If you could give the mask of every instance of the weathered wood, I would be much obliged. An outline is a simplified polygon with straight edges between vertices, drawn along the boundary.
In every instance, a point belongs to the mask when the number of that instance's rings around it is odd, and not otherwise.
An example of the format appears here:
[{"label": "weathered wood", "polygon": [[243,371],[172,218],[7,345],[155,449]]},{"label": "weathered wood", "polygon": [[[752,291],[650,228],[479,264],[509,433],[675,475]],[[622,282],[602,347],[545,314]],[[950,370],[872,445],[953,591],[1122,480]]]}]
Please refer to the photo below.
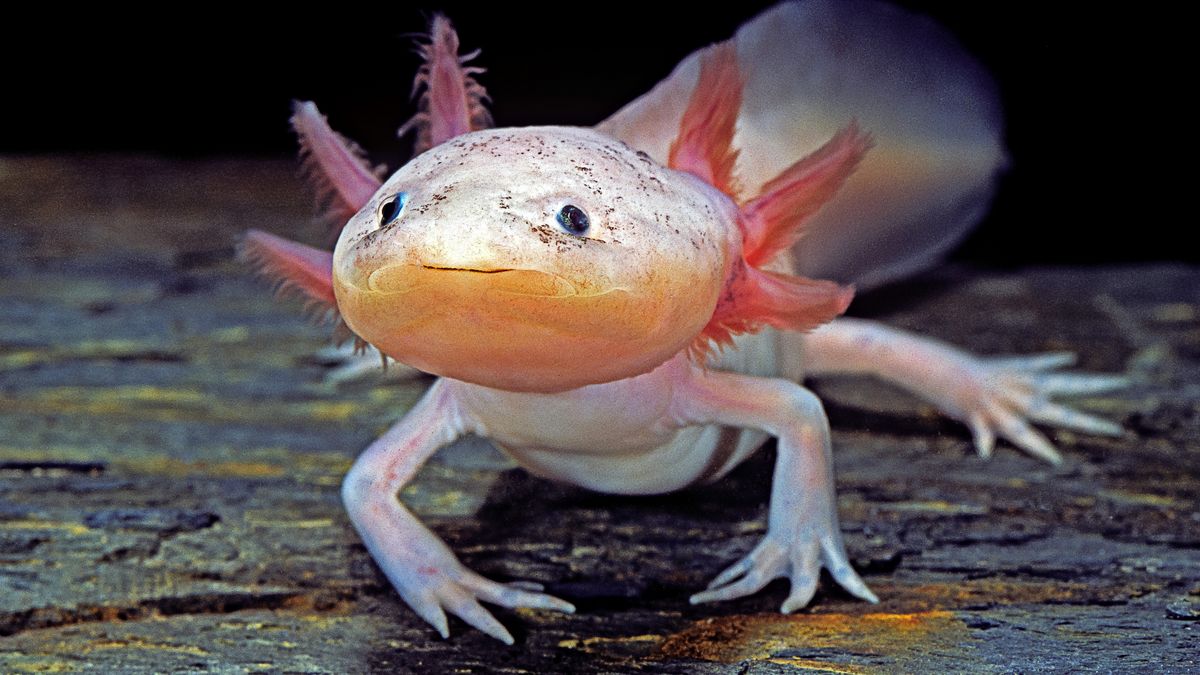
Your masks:
[{"label": "weathered wood", "polygon": [[440,452],[404,496],[474,569],[500,579],[533,579],[578,605],[578,615],[499,611],[519,642],[510,649],[454,621],[451,640],[441,641],[396,597],[353,534],[338,502],[337,484],[354,455],[413,402],[427,383],[326,385],[317,351],[326,332],[303,321],[296,303],[278,303],[231,258],[234,237],[250,226],[320,239],[289,163],[29,158],[0,160],[0,636],[1,671],[563,672],[1008,671],[1185,671],[1200,666],[1200,323],[1200,270],[1166,266],[995,274],[950,269],[860,301],[859,311],[990,354],[1076,349],[1086,370],[1130,372],[1137,381],[1128,391],[1080,401],[1081,408],[1121,421],[1128,432],[1118,440],[1055,432],[1068,461],[1057,470],[1002,446],[989,462],[972,456],[967,431],[903,394],[872,382],[838,379],[817,384],[834,421],[840,503],[849,549],[883,603],[858,603],[827,582],[809,610],[787,618],[774,613],[787,591],[781,581],[751,598],[693,609],[685,598],[762,536],[771,456],[766,451],[718,484],[654,498],[611,497],[551,484],[513,469],[488,445],[471,441]]}]

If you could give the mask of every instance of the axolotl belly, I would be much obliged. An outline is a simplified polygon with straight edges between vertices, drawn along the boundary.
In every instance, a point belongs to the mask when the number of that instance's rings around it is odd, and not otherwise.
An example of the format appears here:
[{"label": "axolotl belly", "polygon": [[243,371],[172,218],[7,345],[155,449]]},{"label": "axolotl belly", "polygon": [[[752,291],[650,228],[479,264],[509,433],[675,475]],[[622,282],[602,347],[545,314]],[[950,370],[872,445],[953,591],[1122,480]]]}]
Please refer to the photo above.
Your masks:
[{"label": "axolotl belly", "polygon": [[[456,386],[457,395],[477,414],[487,437],[529,471],[540,476],[614,494],[657,494],[720,478],[757,450],[769,436],[760,431],[711,425],[679,427],[671,394],[690,375],[688,359],[679,356],[651,373],[606,384],[592,385],[555,395],[505,391],[463,384]],[[763,360],[744,364],[747,370],[761,369],[775,360],[772,334],[761,334],[739,341],[737,354],[744,357],[762,349]],[[720,369],[746,372],[727,362],[718,363]]]},{"label": "axolotl belly", "polygon": [[[534,474],[609,493],[658,493],[721,477],[773,436],[778,447],[766,535],[759,544],[690,599],[696,603],[754,594],[774,578],[787,577],[792,587],[780,610],[792,612],[812,600],[822,567],[851,595],[876,601],[849,561],[838,526],[828,425],[819,399],[799,383],[805,371],[870,373],[904,386],[970,426],[980,454],[989,454],[998,435],[1051,462],[1060,455],[1029,421],[1115,435],[1120,427],[1050,401],[1052,395],[1086,393],[1122,386],[1123,378],[1050,372],[1071,360],[1063,353],[987,361],[938,342],[864,321],[840,318],[853,296],[850,286],[802,277],[797,270],[821,268],[831,241],[854,253],[829,271],[874,283],[929,262],[980,214],[1001,159],[986,78],[936,27],[877,3],[784,4],[748,24],[731,40],[693,54],[662,84],[594,129],[559,127],[488,129],[483,95],[447,21],[436,17],[418,83],[428,88],[415,124],[421,153],[383,183],[308,103],[298,106],[294,122],[332,204],[349,217],[332,255],[261,232],[250,232],[242,250],[276,278],[332,310],[363,345],[439,378],[406,416],[363,452],[346,477],[341,493],[351,519],[377,563],[409,605],[446,637],[446,611],[511,644],[511,634],[480,603],[572,611],[574,606],[528,583],[500,584],[473,573],[396,496],[433,452],[466,433],[489,437]],[[827,87],[834,116],[858,108],[878,143],[848,116],[816,144],[804,140],[821,121],[810,100],[779,86],[780,78]],[[825,77],[797,77],[797,47],[813,34],[812,62],[834,58]],[[842,85],[878,79],[877,71],[899,79],[876,89],[899,98],[881,102]],[[837,219],[822,221],[821,208],[832,200]]]}]

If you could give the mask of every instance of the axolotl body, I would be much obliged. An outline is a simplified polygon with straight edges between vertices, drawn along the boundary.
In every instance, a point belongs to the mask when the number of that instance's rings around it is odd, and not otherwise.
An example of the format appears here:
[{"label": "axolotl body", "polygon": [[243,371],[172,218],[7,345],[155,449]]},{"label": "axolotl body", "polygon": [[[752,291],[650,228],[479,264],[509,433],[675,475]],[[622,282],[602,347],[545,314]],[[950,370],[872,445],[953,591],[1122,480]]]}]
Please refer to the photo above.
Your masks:
[{"label": "axolotl body", "polygon": [[[440,376],[417,405],[358,457],[341,490],[351,520],[382,570],[411,607],[446,637],[446,610],[505,643],[513,637],[480,603],[569,611],[574,607],[528,583],[495,583],[465,568],[446,545],[403,506],[396,495],[435,451],[466,433],[488,437],[531,473],[609,493],[654,494],[721,478],[773,436],[778,447],[766,535],[757,546],[690,599],[695,603],[748,596],[780,576],[792,583],[781,610],[789,613],[810,603],[824,567],[847,592],[870,602],[877,600],[851,565],[838,526],[828,425],[819,399],[799,383],[807,372],[870,372],[907,387],[971,426],[979,452],[989,454],[997,434],[1052,462],[1059,455],[1026,419],[1099,433],[1120,433],[1116,425],[1048,401],[1050,395],[1120,387],[1122,378],[1047,372],[1070,359],[1058,354],[988,362],[950,346],[866,321],[838,319],[854,293],[848,285],[800,277],[806,237],[825,234],[814,214],[837,194],[868,190],[850,183],[858,168],[880,180],[868,162],[878,142],[886,162],[900,154],[884,135],[877,141],[850,119],[819,145],[782,163],[793,141],[772,144],[767,133],[778,122],[798,126],[795,100],[762,86],[763,73],[815,25],[863,24],[879,40],[905,45],[929,26],[883,5],[785,4],[745,26],[735,39],[694,55],[657,89],[594,129],[551,127],[488,129],[482,94],[446,20],[435,19],[418,84],[428,87],[415,125],[424,151],[381,183],[352,146],[331,131],[311,104],[298,105],[295,125],[334,206],[350,214],[332,255],[259,232],[248,234],[244,250],[272,275],[332,309],[360,341],[409,366]],[[909,169],[907,185],[944,186],[938,199],[913,191],[892,208],[904,227],[924,212],[945,230],[960,231],[978,214],[1003,155],[976,149],[944,176]],[[935,254],[928,245],[891,256],[892,276]],[[934,42],[933,63],[965,59]]]}]

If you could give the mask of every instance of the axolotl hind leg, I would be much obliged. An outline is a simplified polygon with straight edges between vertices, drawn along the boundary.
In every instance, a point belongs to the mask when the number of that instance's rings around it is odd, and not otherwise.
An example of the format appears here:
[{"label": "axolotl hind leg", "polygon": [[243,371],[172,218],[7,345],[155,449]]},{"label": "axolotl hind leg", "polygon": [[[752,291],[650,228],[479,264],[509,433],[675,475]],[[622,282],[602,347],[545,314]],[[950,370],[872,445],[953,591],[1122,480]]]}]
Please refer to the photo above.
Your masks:
[{"label": "axolotl hind leg", "polygon": [[822,566],[828,570],[836,581],[851,594],[873,603],[878,600],[851,566],[843,543],[836,509],[829,426],[823,409],[816,396],[800,385],[784,379],[755,377],[726,372],[711,371],[697,374],[678,392],[673,413],[681,423],[757,428],[778,438],[778,451],[771,493],[767,535],[749,554],[717,576],[706,590],[691,596],[692,604],[732,599],[753,594],[777,577],[788,577],[792,590],[780,609],[787,614],[808,605],[816,590]]},{"label": "axolotl hind leg", "polygon": [[967,424],[972,430],[975,446],[980,456],[990,457],[997,435],[1034,456],[1058,464],[1062,457],[1045,436],[1034,429],[1030,422],[1106,436],[1121,436],[1121,426],[1052,401],[1052,397],[1101,393],[1125,387],[1130,381],[1123,376],[1055,372],[1074,363],[1075,355],[1063,352],[1006,358],[980,358],[943,342],[894,329],[872,321],[840,318],[798,339],[803,341],[806,374],[839,373],[871,374],[896,384],[937,406],[944,413]]},{"label": "axolotl hind leg", "polygon": [[512,608],[523,607],[573,612],[575,607],[560,599],[538,592],[538,585],[526,583],[502,584],[487,579],[466,568],[434,533],[419,522],[398,500],[397,493],[436,450],[466,432],[475,430],[458,408],[451,383],[440,379],[405,417],[361,454],[343,481],[342,496],[350,518],[377,564],[410,607],[446,638],[449,634],[446,610],[500,641],[513,645],[512,635],[480,602],[487,602]]}]

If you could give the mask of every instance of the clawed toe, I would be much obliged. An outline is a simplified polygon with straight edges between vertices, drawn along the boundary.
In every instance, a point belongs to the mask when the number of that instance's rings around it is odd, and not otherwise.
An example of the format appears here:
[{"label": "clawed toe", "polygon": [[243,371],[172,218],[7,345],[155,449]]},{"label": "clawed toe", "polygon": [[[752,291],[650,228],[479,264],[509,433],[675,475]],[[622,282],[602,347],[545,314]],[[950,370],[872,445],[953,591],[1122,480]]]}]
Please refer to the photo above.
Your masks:
[{"label": "clawed toe", "polygon": [[998,358],[976,361],[971,370],[977,383],[970,390],[976,392],[965,405],[965,420],[971,430],[975,448],[980,456],[986,458],[991,456],[997,436],[1003,438],[1029,454],[1056,465],[1062,463],[1062,456],[1046,437],[1031,426],[1031,422],[1103,436],[1120,436],[1124,431],[1119,424],[1049,400],[1056,396],[1074,396],[1103,393],[1129,386],[1130,380],[1126,376],[1048,372],[1075,363],[1074,354],[1059,352],[1022,357]]},{"label": "clawed toe", "polygon": [[1121,426],[1112,421],[1075,410],[1067,406],[1046,401],[1042,401],[1037,405],[1030,408],[1027,412],[1028,417],[1035,422],[1102,436],[1119,437],[1124,433]]},{"label": "clawed toe", "polygon": [[689,600],[692,605],[733,599],[755,593],[763,588],[772,580],[786,573],[786,549],[768,538],[763,540],[758,546],[743,558],[723,571],[710,583],[705,591],[692,595]]},{"label": "clawed toe", "polygon": [[513,645],[514,639],[510,632],[481,602],[485,602],[509,608],[529,608],[574,613],[575,607],[570,603],[539,591],[542,585],[530,582],[514,582],[506,585],[494,582],[467,570],[459,570],[452,581],[448,576],[438,586],[419,596],[406,598],[415,611],[445,639],[450,636],[446,612],[455,615],[473,627],[506,644]]},{"label": "clawed toe", "polygon": [[791,613],[809,605],[817,589],[822,566],[828,569],[835,580],[852,595],[875,604],[878,600],[849,563],[839,536],[824,543],[809,542],[786,546],[769,538],[760,543],[752,552],[720,573],[709,585],[707,590],[691,595],[690,604],[697,604],[734,599],[756,593],[775,578],[786,577],[791,581],[791,592],[780,608],[782,613]]}]

